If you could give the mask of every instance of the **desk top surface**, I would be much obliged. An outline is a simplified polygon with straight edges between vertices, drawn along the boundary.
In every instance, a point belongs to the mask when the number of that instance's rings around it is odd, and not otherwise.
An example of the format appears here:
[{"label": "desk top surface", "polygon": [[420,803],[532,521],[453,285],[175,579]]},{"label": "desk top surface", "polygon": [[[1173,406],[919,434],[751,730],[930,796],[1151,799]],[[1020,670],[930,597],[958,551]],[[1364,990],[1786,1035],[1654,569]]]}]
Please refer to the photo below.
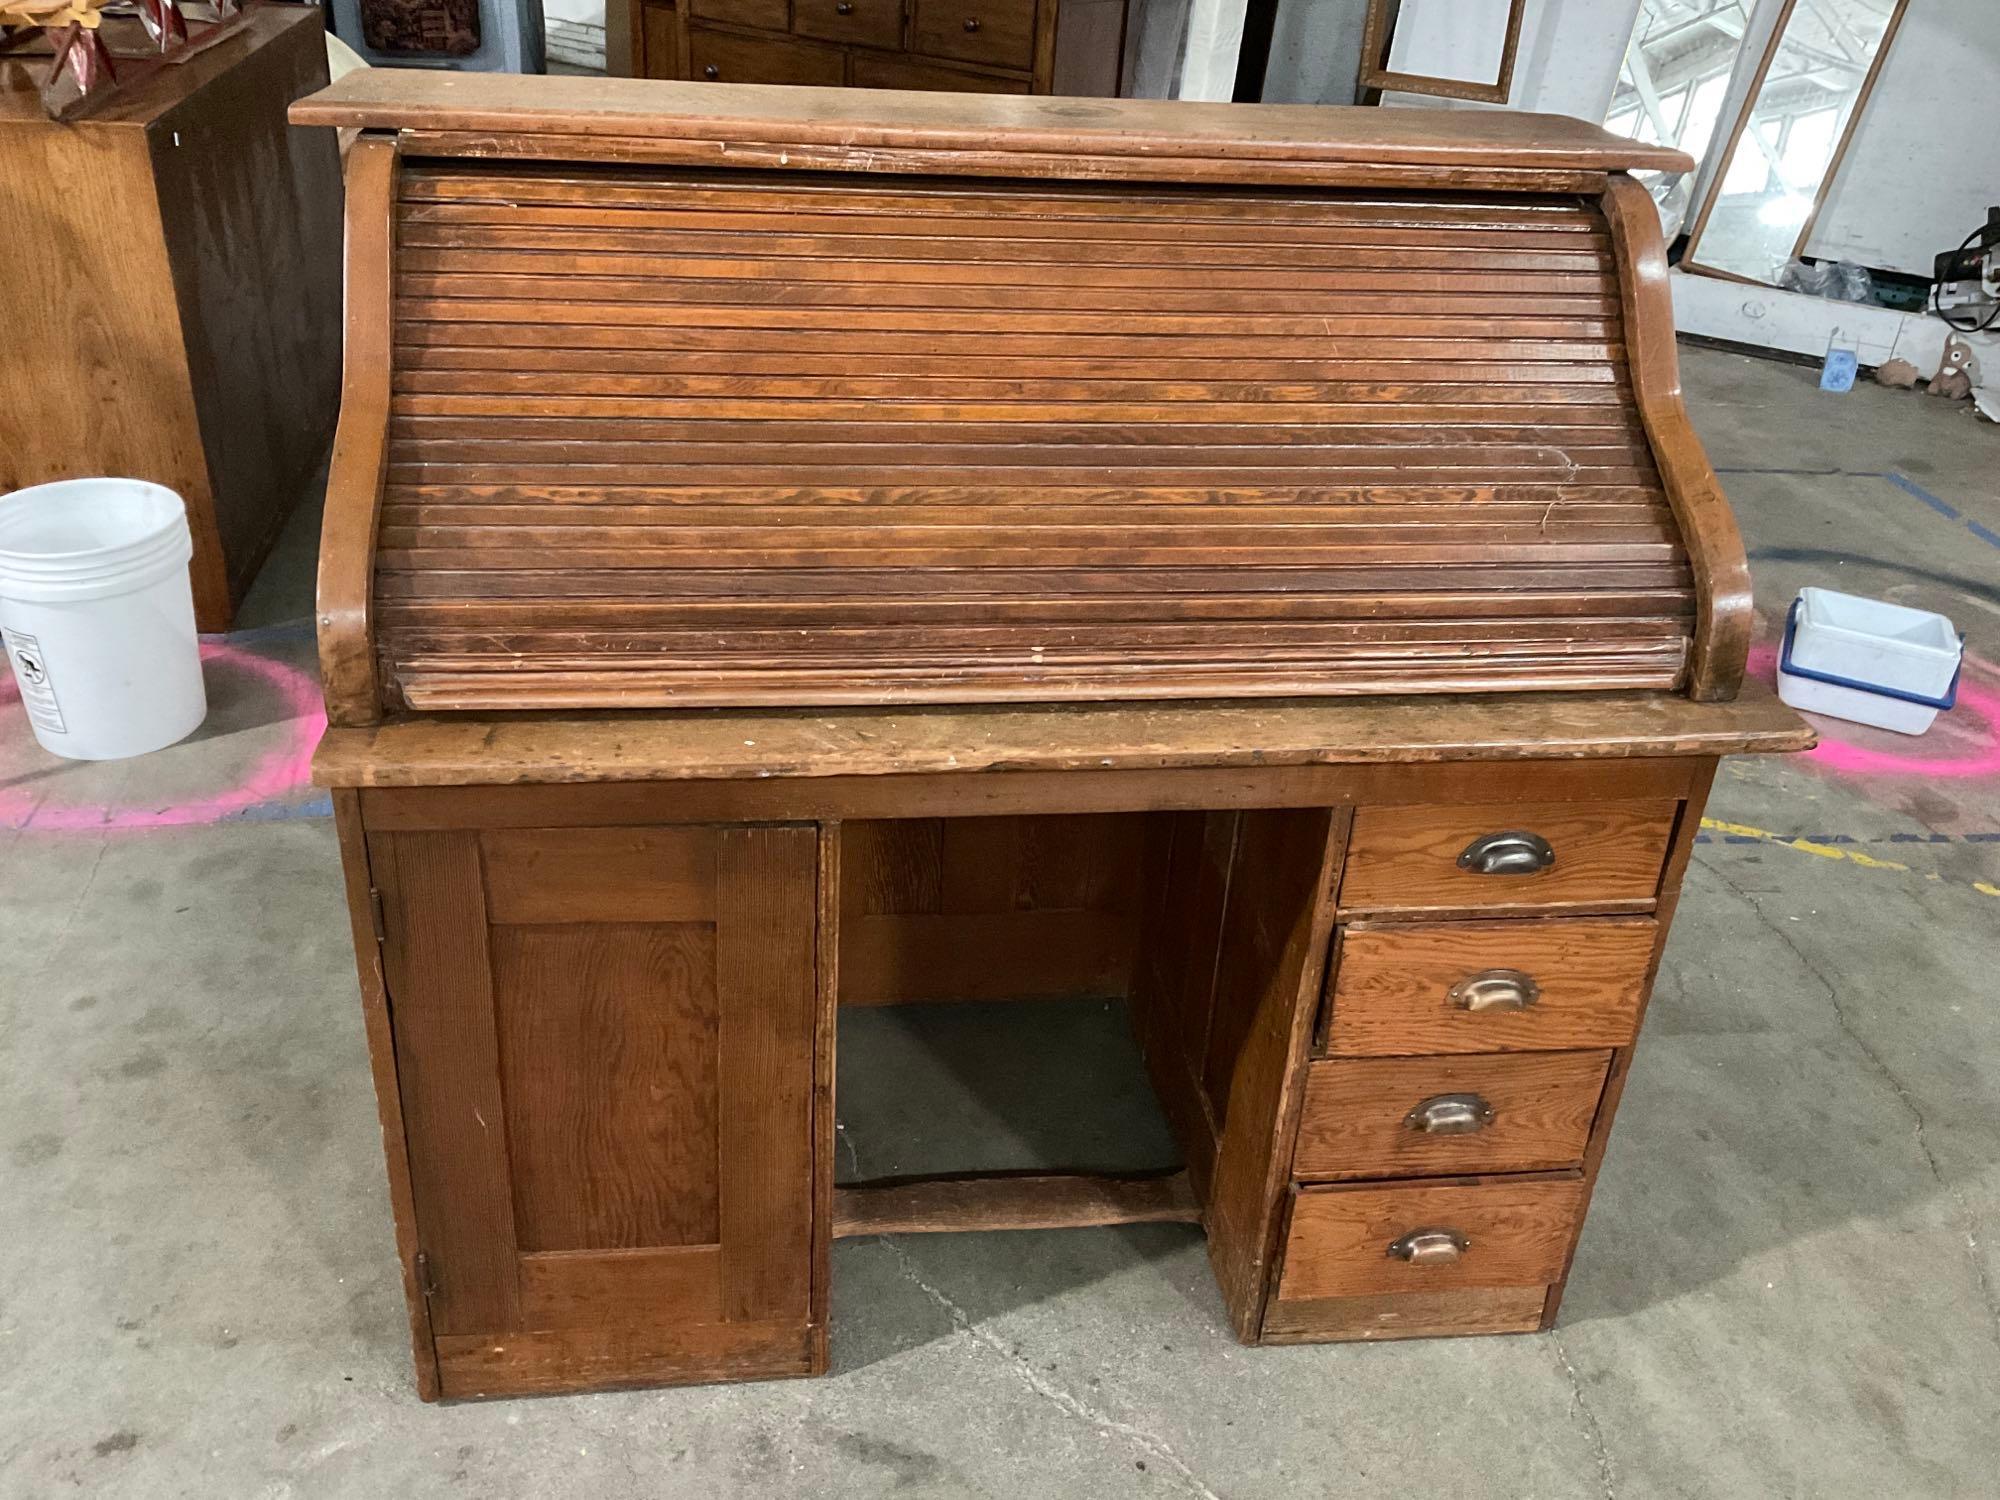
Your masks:
[{"label": "desk top surface", "polygon": [[1479,698],[1446,696],[1359,700],[1281,700],[819,710],[705,711],[487,718],[405,718],[373,727],[329,730],[314,761],[314,781],[325,787],[369,787],[756,779],[984,772],[1125,770],[1770,753],[1811,748],[1813,729],[1761,683],[1750,683],[1730,702],[1696,703],[1668,694],[1531,694]]},{"label": "desk top surface", "polygon": [[1309,160],[1372,165],[1510,167],[1597,171],[1644,169],[1687,171],[1693,162],[1677,150],[1633,141],[1570,117],[1495,110],[1237,104],[924,92],[373,69],[356,72],[291,107],[293,123],[432,132],[500,132],[589,137],[633,137],[936,149],[952,148],[1137,157],[1167,155],[1249,160]]}]

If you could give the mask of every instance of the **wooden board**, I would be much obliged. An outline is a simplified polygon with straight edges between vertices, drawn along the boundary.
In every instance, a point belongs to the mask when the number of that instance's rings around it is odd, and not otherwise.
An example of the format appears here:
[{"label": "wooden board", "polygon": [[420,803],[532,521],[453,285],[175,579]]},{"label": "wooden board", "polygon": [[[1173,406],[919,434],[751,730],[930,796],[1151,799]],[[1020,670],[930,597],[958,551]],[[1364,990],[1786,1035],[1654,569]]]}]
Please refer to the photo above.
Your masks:
[{"label": "wooden board", "polygon": [[[1579,1164],[1594,1121],[1611,1054],[1608,1050],[1528,1055],[1320,1061],[1309,1068],[1292,1174],[1305,1181],[1439,1176],[1571,1168]],[[1411,1117],[1440,1096],[1470,1097],[1486,1107],[1488,1118],[1477,1130],[1462,1134],[1428,1134],[1414,1127]]]},{"label": "wooden board", "polygon": [[1697,624],[1689,559],[1630,390],[1612,243],[1593,204],[1545,197],[1432,198],[1062,186],[884,185],[859,191],[846,179],[421,164],[398,177],[392,394],[374,576],[375,643],[390,706],[447,710],[1533,690],[1671,689],[1683,684]]},{"label": "wooden board", "polygon": [[616,139],[652,135],[754,142],[793,140],[870,149],[1006,149],[1142,157],[1167,151],[1196,152],[1222,159],[1309,159],[1328,162],[1588,170],[1692,170],[1692,160],[1676,150],[1639,143],[1565,116],[1430,109],[1369,110],[1312,106],[1201,104],[1144,100],[991,101],[976,97],[743,88],[731,90],[633,80],[480,74],[445,78],[392,70],[355,73],[293,109],[296,123],[391,128],[415,125],[450,131],[523,132]]},{"label": "wooden board", "polygon": [[[1479,698],[853,710],[677,713],[479,720],[420,718],[327,733],[314,760],[314,781],[322,786],[402,786],[715,780],[780,782],[811,778],[998,773],[1013,779],[1043,773],[1362,766],[1459,761],[1472,766],[1475,780],[1501,774],[1492,763],[1542,758],[1604,762],[1637,758],[1802,750],[1816,742],[1810,725],[1759,684],[1731,703],[1694,704],[1668,697],[1533,695],[1507,699]],[[1588,788],[1591,780],[1573,766],[1570,784]]]},{"label": "wooden board", "polygon": [[841,1004],[866,1005],[914,1001],[1121,997],[1128,991],[1136,941],[1142,826],[1122,815],[1021,818],[860,820],[844,825]]},{"label": "wooden board", "polygon": [[[1301,1189],[1295,1192],[1277,1295],[1279,1302],[1337,1297],[1545,1286],[1560,1277],[1581,1219],[1583,1184],[1573,1176],[1559,1179],[1492,1179],[1485,1182]],[[1389,1254],[1387,1248],[1401,1236],[1427,1228],[1461,1232],[1469,1245],[1457,1260],[1443,1264],[1408,1263]]]},{"label": "wooden board", "polygon": [[[1642,917],[1400,924],[1349,924],[1342,929],[1330,977],[1324,1051],[1333,1056],[1390,1056],[1500,1052],[1628,1045],[1634,1038],[1659,935],[1656,919]],[[1537,989],[1533,1001],[1521,1010],[1469,1010],[1449,1003],[1452,989],[1473,976],[1506,969],[1527,975]]]},{"label": "wooden board", "polygon": [[[1367,807],[1358,812],[1340,897],[1342,913],[1648,909],[1653,903],[1678,810],[1676,801],[1651,799],[1540,805],[1518,801],[1441,807]],[[1517,831],[1543,839],[1553,855],[1550,866],[1525,873],[1487,874],[1461,863],[1463,854],[1479,839]]]},{"label": "wooden board", "polygon": [[395,1036],[393,1084],[408,1142],[420,1297],[433,1333],[441,1395],[507,1394],[730,1375],[804,1373],[795,1350],[813,1348],[813,1250],[819,1038],[817,834],[807,827],[370,832],[368,857],[383,894],[385,976]]}]

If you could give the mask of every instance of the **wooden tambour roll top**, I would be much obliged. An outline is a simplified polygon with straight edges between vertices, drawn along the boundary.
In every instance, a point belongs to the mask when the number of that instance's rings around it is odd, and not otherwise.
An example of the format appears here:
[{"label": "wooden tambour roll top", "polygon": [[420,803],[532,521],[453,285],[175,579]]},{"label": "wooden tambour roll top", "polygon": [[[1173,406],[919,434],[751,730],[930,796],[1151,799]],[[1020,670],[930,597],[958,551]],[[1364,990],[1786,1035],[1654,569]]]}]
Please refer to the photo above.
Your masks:
[{"label": "wooden tambour roll top", "polygon": [[1743,670],[1749,599],[1740,539],[1680,402],[1657,217],[1628,168],[1685,168],[1684,158],[1562,119],[1518,114],[1201,105],[460,76],[362,73],[293,109],[297,122],[364,127],[349,161],[348,366],[322,565],[322,652],[335,723],[373,723],[384,712],[1617,689],[1731,697]]}]

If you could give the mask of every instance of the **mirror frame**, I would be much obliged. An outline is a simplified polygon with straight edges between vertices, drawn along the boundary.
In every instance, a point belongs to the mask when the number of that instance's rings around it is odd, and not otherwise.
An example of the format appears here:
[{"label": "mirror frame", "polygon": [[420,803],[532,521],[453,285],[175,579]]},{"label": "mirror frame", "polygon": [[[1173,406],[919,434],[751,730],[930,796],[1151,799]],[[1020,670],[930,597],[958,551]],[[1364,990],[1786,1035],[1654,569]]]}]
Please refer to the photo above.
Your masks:
[{"label": "mirror frame", "polygon": [[[1740,273],[1700,263],[1699,247],[1749,122],[1764,89],[1771,68],[1797,10],[1798,0],[1786,0],[1771,32],[1743,102],[1736,114],[1707,190],[1687,232],[1687,245],[1678,265],[1687,272],[1754,285],[1771,285]],[[1821,214],[1829,191],[1838,174],[1909,5],[1909,0],[1896,0],[1880,42],[1864,75],[1859,90],[1815,191],[1811,208],[1792,247],[1791,259],[1800,258]]]},{"label": "mirror frame", "polygon": [[1499,104],[1508,103],[1527,0],[1508,0],[1509,12],[1497,79],[1492,84],[1394,71],[1387,65],[1402,0],[1369,0],[1361,47],[1358,94],[1362,103],[1378,104],[1381,92],[1394,91]]}]

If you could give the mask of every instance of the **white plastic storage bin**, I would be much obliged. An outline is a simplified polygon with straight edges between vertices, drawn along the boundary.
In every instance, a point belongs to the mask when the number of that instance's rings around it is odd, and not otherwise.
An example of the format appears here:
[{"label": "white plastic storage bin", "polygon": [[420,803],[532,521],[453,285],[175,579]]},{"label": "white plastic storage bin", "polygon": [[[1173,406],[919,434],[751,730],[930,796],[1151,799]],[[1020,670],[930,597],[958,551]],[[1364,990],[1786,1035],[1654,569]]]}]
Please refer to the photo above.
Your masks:
[{"label": "white plastic storage bin", "polygon": [[1777,680],[1781,700],[1796,708],[1913,735],[1927,731],[1939,711],[1955,703],[1963,643],[1946,616],[1818,588],[1801,589],[1788,618]]}]

